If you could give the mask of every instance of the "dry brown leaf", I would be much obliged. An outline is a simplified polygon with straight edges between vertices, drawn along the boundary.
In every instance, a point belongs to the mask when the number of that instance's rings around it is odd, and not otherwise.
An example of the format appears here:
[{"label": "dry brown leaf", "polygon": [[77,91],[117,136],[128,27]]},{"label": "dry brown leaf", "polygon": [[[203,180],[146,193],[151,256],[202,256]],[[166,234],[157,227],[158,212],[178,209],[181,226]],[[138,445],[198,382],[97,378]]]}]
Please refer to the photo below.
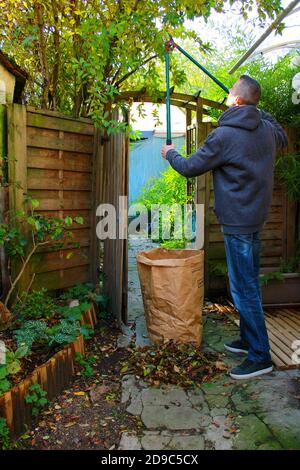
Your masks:
[{"label": "dry brown leaf", "polygon": [[216,369],[222,371],[228,370],[226,369],[228,368],[224,362],[220,361],[216,361],[215,364]]},{"label": "dry brown leaf", "polygon": [[77,424],[77,421],[75,421],[67,423],[64,427],[67,428],[71,427]]}]

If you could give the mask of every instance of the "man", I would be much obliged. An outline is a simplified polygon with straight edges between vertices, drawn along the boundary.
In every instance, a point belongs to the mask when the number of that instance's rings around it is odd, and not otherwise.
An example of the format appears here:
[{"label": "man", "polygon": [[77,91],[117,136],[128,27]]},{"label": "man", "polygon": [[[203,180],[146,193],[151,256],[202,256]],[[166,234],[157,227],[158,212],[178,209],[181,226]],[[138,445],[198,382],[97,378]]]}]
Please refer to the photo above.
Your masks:
[{"label": "man", "polygon": [[257,81],[243,74],[230,90],[227,103],[229,107],[219,119],[219,127],[208,136],[203,146],[187,159],[179,155],[172,144],[163,146],[161,153],[175,170],[186,177],[198,176],[213,169],[215,201],[215,211],[223,231],[231,293],[234,303],[240,314],[240,339],[224,345],[226,349],[234,353],[245,353],[248,357],[241,365],[231,370],[231,377],[237,379],[245,379],[271,372],[272,366],[269,344],[262,305],[259,282],[260,232],[266,220],[272,196],[274,163],[276,152],[287,145],[287,136],[281,127],[271,115],[257,108],[262,89]]}]

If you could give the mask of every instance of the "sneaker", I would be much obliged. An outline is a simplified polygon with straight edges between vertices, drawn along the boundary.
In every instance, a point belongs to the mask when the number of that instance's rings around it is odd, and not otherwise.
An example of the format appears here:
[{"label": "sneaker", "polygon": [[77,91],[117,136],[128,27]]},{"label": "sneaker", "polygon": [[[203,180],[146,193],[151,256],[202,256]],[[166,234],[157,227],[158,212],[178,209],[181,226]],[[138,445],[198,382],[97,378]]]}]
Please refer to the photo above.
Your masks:
[{"label": "sneaker", "polygon": [[248,346],[244,341],[240,340],[236,340],[229,343],[225,343],[224,345],[225,349],[233,353],[240,353],[247,354],[248,352]]},{"label": "sneaker", "polygon": [[258,376],[272,372],[273,366],[271,361],[259,362],[254,362],[248,359],[244,359],[246,360],[240,365],[232,369],[230,373],[230,376],[235,379],[246,379]]}]

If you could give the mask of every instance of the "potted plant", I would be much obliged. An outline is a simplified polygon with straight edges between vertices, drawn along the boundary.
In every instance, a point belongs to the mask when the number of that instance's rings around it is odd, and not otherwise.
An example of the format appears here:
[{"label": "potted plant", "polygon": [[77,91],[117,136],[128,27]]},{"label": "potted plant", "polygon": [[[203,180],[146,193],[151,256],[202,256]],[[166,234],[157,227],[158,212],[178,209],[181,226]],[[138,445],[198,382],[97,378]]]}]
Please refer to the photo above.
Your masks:
[{"label": "potted plant", "polygon": [[289,259],[287,263],[282,263],[277,271],[272,271],[271,268],[261,270],[260,281],[263,305],[266,306],[293,306],[300,305],[300,258],[296,256]]}]

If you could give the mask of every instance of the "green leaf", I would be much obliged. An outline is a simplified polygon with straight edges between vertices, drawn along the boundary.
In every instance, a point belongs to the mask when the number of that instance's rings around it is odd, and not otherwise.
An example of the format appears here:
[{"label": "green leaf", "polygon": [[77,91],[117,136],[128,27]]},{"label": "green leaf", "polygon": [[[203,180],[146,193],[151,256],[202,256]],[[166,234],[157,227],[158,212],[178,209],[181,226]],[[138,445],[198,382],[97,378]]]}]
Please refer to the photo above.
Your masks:
[{"label": "green leaf", "polygon": [[0,380],[2,380],[9,374],[7,370],[7,367],[5,365],[1,365],[0,368]]},{"label": "green leaf", "polygon": [[10,375],[14,375],[18,373],[21,369],[20,363],[19,360],[16,360],[8,364],[7,365],[7,371],[8,371]]},{"label": "green leaf", "polygon": [[84,218],[80,216],[76,216],[75,215],[74,220],[77,224],[83,225],[84,223]]},{"label": "green leaf", "polygon": [[16,358],[19,359],[26,356],[27,354],[28,356],[29,350],[29,349],[27,345],[22,345],[24,346],[21,346],[16,350],[15,355]]},{"label": "green leaf", "polygon": [[72,225],[73,221],[73,220],[70,216],[66,216],[68,217],[65,217],[65,224],[68,226]]},{"label": "green leaf", "polygon": [[0,382],[0,394],[4,393],[9,390],[10,390],[11,386],[11,384],[9,380],[5,378],[6,379],[1,379]]},{"label": "green leaf", "polygon": [[39,207],[39,203],[40,204],[38,200],[36,199],[31,199],[30,202],[33,208],[35,208]]},{"label": "green leaf", "polygon": [[28,224],[34,226],[35,226],[36,220],[34,217],[30,216],[27,218],[27,220]]}]

